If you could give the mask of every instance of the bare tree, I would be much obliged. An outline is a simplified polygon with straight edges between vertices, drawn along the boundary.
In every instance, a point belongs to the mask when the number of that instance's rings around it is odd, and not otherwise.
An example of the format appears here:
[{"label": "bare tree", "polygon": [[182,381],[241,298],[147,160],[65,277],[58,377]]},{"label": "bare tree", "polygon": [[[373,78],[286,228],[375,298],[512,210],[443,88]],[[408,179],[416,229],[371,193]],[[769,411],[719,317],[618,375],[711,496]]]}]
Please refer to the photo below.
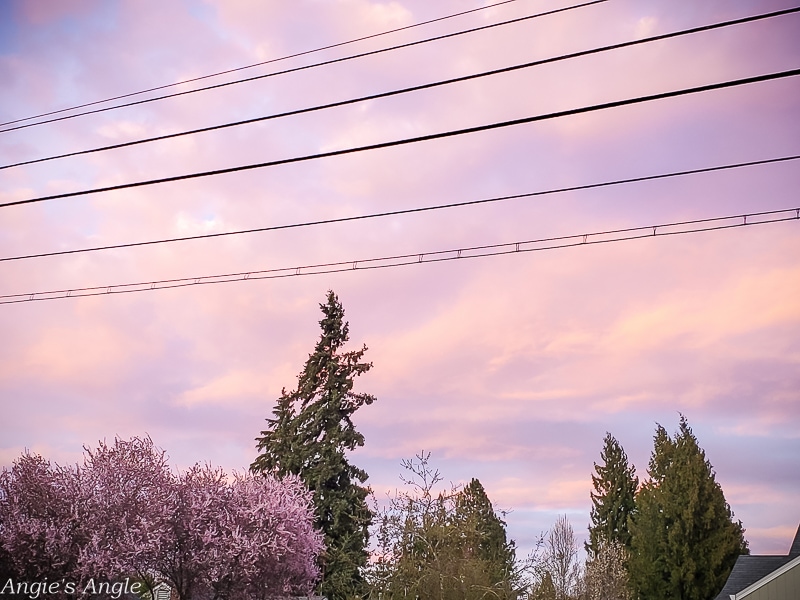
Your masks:
[{"label": "bare tree", "polygon": [[578,560],[578,546],[573,529],[567,517],[564,515],[559,517],[545,539],[545,551],[544,564],[546,577],[552,582],[552,592],[554,600],[568,600],[579,595],[582,581],[580,564]]}]

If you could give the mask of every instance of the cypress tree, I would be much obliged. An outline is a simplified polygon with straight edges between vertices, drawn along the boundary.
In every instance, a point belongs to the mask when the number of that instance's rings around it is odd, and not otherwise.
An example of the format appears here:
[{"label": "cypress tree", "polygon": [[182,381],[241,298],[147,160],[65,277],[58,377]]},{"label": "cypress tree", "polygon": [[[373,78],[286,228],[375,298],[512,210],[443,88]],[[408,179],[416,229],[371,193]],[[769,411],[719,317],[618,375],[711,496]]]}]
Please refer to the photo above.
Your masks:
[{"label": "cypress tree", "polygon": [[607,433],[604,442],[604,447],[601,453],[602,464],[593,464],[597,475],[591,475],[594,491],[590,492],[592,502],[591,515],[591,524],[589,528],[589,541],[585,545],[587,553],[591,556],[595,555],[602,545],[615,542],[626,548],[630,548],[630,534],[628,528],[628,519],[635,509],[635,496],[638,484],[634,466],[628,463],[628,458],[621,445],[611,434]]},{"label": "cypress tree", "polygon": [[361,570],[367,563],[368,528],[373,518],[365,499],[370,489],[362,485],[368,477],[365,471],[349,463],[346,453],[364,445],[364,436],[356,430],[352,420],[353,413],[364,404],[371,404],[375,399],[372,395],[353,393],[354,378],[368,371],[373,365],[362,361],[367,348],[348,352],[341,350],[349,338],[349,325],[344,320],[344,311],[336,295],[329,290],[326,304],[319,304],[324,316],[320,323],[321,337],[298,377],[297,389],[289,392],[283,389],[267,428],[256,440],[260,454],[250,467],[252,472],[282,475],[297,474],[313,493],[317,526],[325,536],[326,551],[322,557],[323,576],[319,591],[331,600],[342,600],[361,595],[364,591]]},{"label": "cypress tree", "polygon": [[681,416],[679,431],[671,439],[663,427],[658,426],[648,471],[650,478],[637,495],[635,511],[630,523],[632,552],[629,561],[629,573],[633,587],[641,598],[656,600],[710,600],[721,590],[739,554],[748,552],[741,522],[734,522],[732,513],[710,463],[700,447],[685,417]]}]

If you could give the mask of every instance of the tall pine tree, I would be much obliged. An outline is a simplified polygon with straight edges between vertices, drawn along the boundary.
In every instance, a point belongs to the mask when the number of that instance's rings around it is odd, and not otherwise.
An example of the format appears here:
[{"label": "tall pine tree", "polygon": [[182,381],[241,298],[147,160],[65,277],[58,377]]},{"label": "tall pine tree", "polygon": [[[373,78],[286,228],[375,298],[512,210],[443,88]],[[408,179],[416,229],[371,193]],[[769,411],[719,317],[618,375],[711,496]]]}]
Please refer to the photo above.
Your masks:
[{"label": "tall pine tree", "polygon": [[346,453],[364,445],[364,436],[353,427],[352,415],[358,408],[375,400],[372,395],[353,393],[354,378],[368,371],[372,365],[361,360],[368,348],[347,352],[342,350],[349,337],[349,325],[344,320],[344,311],[336,295],[329,290],[326,303],[319,305],[325,317],[319,322],[323,333],[299,376],[296,390],[288,392],[284,388],[266,430],[256,440],[260,454],[251,466],[252,472],[285,475],[290,473],[298,475],[313,493],[317,527],[324,533],[326,550],[322,558],[323,579],[319,591],[331,600],[346,600],[364,593],[361,570],[367,563],[368,528],[373,517],[365,500],[370,490],[363,485],[368,477],[365,471],[349,463]]},{"label": "tall pine tree", "polygon": [[628,563],[631,583],[640,598],[651,600],[710,600],[721,590],[739,554],[747,552],[747,543],[744,538],[741,522],[734,522],[732,513],[710,463],[700,447],[685,417],[681,416],[679,431],[672,439],[663,427],[658,425],[648,471],[650,478],[643,486],[636,498],[636,509],[630,523],[632,551]]},{"label": "tall pine tree", "polygon": [[597,475],[592,475],[594,491],[590,493],[592,502],[591,515],[591,524],[589,528],[589,541],[585,545],[588,554],[592,556],[596,554],[602,545],[616,542],[626,548],[630,548],[630,534],[628,528],[628,519],[635,509],[635,496],[638,484],[634,466],[628,463],[628,458],[621,445],[611,434],[607,433],[604,442],[604,447],[601,453],[602,464],[593,464]]}]

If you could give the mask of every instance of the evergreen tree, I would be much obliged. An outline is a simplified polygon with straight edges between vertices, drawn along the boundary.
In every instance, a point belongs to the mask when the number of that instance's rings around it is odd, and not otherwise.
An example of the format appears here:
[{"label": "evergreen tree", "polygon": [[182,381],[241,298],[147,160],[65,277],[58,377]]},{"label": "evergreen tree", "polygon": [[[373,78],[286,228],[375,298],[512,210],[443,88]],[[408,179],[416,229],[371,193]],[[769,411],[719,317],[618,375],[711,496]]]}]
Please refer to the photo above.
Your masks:
[{"label": "evergreen tree", "polygon": [[739,554],[748,552],[741,522],[734,522],[732,513],[710,463],[698,443],[685,417],[681,416],[679,431],[671,439],[663,427],[658,426],[648,471],[650,478],[637,495],[635,511],[630,522],[632,552],[628,563],[631,582],[639,597],[648,600],[710,600],[721,590]]},{"label": "evergreen tree", "polygon": [[528,596],[529,600],[556,600],[557,592],[551,573],[545,570],[542,575],[540,580],[534,583]]},{"label": "evergreen tree", "polygon": [[345,600],[364,592],[361,570],[367,563],[368,528],[373,517],[365,501],[370,489],[362,485],[368,477],[365,471],[349,463],[346,453],[364,445],[364,436],[356,430],[352,420],[353,413],[364,404],[371,404],[375,399],[372,395],[353,393],[354,378],[368,371],[372,365],[362,361],[367,346],[355,351],[343,352],[342,348],[349,338],[349,325],[344,320],[344,311],[335,294],[329,290],[326,303],[319,305],[324,316],[320,323],[322,334],[299,376],[296,390],[288,392],[284,389],[266,429],[257,440],[257,448],[261,453],[251,466],[252,472],[281,475],[294,474],[299,476],[313,493],[317,526],[325,536],[326,550],[322,558],[323,579],[319,591],[331,600]]},{"label": "evergreen tree", "polygon": [[370,598],[376,600],[409,600],[415,598],[435,600],[515,600],[520,597],[518,574],[514,567],[514,543],[507,540],[503,521],[496,515],[480,482],[474,478],[465,488],[455,487],[437,494],[434,488],[443,480],[438,471],[429,468],[429,454],[421,453],[415,459],[402,461],[403,467],[412,473],[410,478],[400,477],[412,491],[397,492],[386,507],[378,511],[376,559],[369,568]]},{"label": "evergreen tree", "polygon": [[635,510],[629,521],[629,527],[631,534],[631,554],[628,561],[629,580],[633,591],[643,599],[658,599],[664,597],[662,592],[663,582],[672,580],[672,566],[668,558],[670,553],[667,546],[668,525],[667,515],[661,506],[666,502],[672,502],[676,499],[664,498],[660,486],[669,475],[671,462],[674,455],[674,443],[663,426],[658,424],[654,438],[654,446],[648,466],[649,480],[644,483],[637,494]]},{"label": "evergreen tree", "polygon": [[635,509],[635,496],[638,484],[634,466],[628,464],[628,457],[619,443],[611,434],[607,433],[604,442],[604,447],[601,453],[602,465],[593,464],[597,475],[591,475],[594,491],[589,493],[592,501],[591,524],[589,528],[589,541],[584,545],[589,556],[595,555],[602,545],[616,542],[626,548],[630,548],[630,534],[628,530],[628,519]]},{"label": "evergreen tree", "polygon": [[514,571],[515,553],[514,541],[507,541],[505,522],[497,516],[484,488],[478,479],[473,478],[469,484],[462,489],[456,498],[455,519],[460,531],[471,531],[475,534],[473,540],[468,540],[464,551],[484,561],[492,584],[496,584],[508,580]]}]

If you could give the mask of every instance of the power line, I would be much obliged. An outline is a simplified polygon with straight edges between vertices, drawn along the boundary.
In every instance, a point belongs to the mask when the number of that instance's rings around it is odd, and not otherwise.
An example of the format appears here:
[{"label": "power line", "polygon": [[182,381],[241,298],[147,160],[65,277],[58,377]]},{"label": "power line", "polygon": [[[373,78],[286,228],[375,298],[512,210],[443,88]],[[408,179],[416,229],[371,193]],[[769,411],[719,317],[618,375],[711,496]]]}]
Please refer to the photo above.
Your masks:
[{"label": "power line", "polygon": [[460,12],[377,33],[292,54],[240,67],[225,70],[176,82],[86,103],[1,123],[0,127],[34,119],[79,109],[100,104],[182,85],[215,77],[307,55],[375,38],[402,31],[484,10],[513,2],[517,0],[503,0],[501,1]]},{"label": "power line", "polygon": [[798,160],[800,155],[736,163],[644,176],[593,183],[553,189],[474,200],[361,215],[295,223],[232,231],[127,243],[24,255],[0,258],[0,262],[39,258],[153,245],[239,235],[338,223],[384,217],[484,204],[516,199],[549,195],[640,182],[754,166]]},{"label": "power line", "polygon": [[218,283],[264,279],[272,279],[350,271],[397,267],[407,265],[549,250],[578,246],[584,246],[639,239],[728,229],[800,219],[800,208],[786,209],[668,223],[657,225],[627,228],[582,234],[544,238],[516,242],[468,247],[457,249],[318,264],[207,276],[171,279],[125,284],[76,288],[33,293],[0,295],[0,304],[7,304],[47,300],[126,293]]},{"label": "power line", "polygon": [[532,19],[555,14],[602,3],[609,0],[591,0],[591,1],[563,8],[543,12],[518,18],[442,35],[371,51],[297,67],[232,81],[136,101],[82,112],[3,129],[0,129],[0,133],[8,132],[35,126],[74,118],[80,116],[88,115],[151,102],[195,93],[262,79],[275,76],[343,62],[431,42],[525,21]]},{"label": "power line", "polygon": [[595,48],[468,75],[399,89],[290,111],[169,134],[41,158],[0,166],[0,170],[70,157],[111,150],[207,132],[333,108],[452,84],[476,79],[595,54],[712,30],[800,12],[800,7],[786,9],[712,24]]},{"label": "power line", "polygon": [[800,75],[800,68],[784,71],[700,86],[604,103],[566,110],[431,134],[319,153],[238,166],[115,185],[63,193],[22,200],[0,203],[0,208],[44,201],[113,191],[237,172],[300,162],[398,146],[519,125],[613,108],[696,93],[785,78]]}]

